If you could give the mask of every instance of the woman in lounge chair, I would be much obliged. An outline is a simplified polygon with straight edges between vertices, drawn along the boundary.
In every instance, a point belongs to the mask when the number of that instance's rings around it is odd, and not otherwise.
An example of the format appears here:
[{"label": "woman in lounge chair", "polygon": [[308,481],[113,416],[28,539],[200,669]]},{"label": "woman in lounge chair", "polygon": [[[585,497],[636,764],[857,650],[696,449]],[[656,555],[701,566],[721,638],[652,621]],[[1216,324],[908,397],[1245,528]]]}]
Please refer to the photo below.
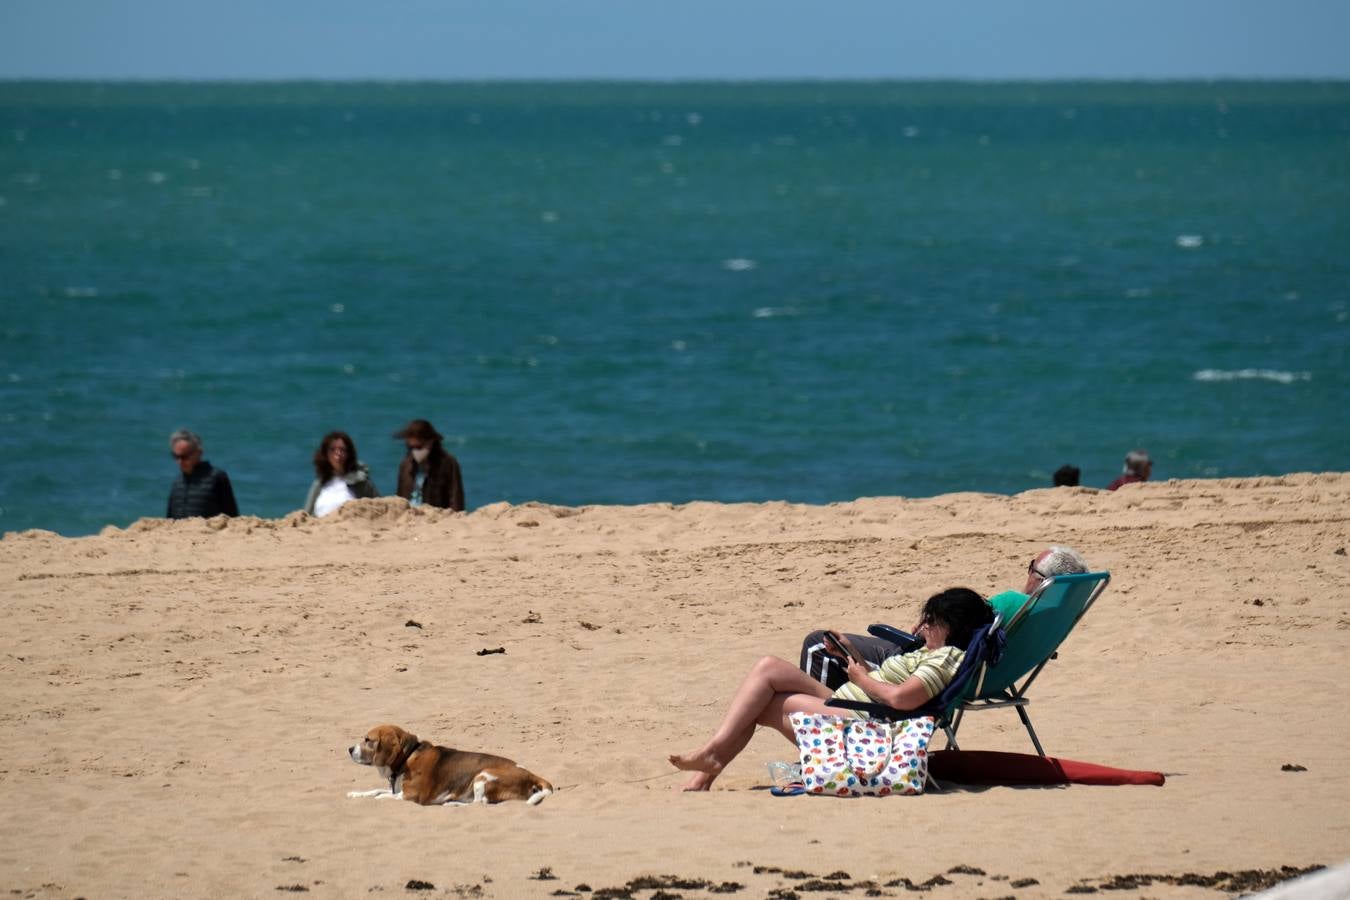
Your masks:
[{"label": "woman in lounge chair", "polygon": [[753,666],[734,695],[717,731],[702,747],[690,753],[669,755],[668,760],[677,768],[695,773],[683,790],[708,790],[721,771],[747,746],[758,724],[773,727],[795,745],[796,739],[789,717],[794,712],[845,716],[848,711],[825,706],[825,700],[833,696],[851,700],[879,702],[900,710],[916,709],[941,691],[955,675],[974,632],[994,619],[992,608],[979,594],[966,588],[951,588],[929,597],[922,609],[918,634],[926,642],[921,649],[888,658],[877,669],[852,659],[848,663],[848,682],[833,692],[801,671],[794,663],[775,657],[763,657]]}]

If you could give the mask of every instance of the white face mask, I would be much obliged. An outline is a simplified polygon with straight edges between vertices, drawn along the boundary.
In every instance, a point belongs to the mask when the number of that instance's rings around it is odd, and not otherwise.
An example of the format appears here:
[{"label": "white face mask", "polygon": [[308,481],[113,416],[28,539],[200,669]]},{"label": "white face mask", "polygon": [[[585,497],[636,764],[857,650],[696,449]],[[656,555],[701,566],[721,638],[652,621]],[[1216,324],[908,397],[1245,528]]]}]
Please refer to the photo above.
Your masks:
[{"label": "white face mask", "polygon": [[430,452],[430,447],[423,447],[421,448],[413,449],[410,451],[412,456],[417,463],[424,463]]}]

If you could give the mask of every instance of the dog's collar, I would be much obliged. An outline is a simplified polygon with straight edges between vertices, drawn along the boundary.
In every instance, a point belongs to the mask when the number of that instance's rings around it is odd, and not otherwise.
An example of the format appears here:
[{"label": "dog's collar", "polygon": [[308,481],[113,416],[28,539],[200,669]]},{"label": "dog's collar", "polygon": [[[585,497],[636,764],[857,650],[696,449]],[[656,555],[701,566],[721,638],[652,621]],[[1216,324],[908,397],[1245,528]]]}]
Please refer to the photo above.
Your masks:
[{"label": "dog's collar", "polygon": [[406,766],[407,761],[422,747],[425,742],[419,742],[401,756],[396,758],[389,766],[390,777],[390,793],[397,793],[396,783]]}]

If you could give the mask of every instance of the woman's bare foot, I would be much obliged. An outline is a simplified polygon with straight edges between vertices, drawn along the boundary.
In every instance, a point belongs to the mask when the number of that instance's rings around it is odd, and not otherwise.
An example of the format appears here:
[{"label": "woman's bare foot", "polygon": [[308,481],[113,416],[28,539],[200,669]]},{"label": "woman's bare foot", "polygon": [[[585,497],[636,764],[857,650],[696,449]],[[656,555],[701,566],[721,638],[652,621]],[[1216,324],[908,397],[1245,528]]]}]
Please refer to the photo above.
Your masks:
[{"label": "woman's bare foot", "polygon": [[675,768],[685,771],[692,771],[708,774],[715,777],[723,769],[723,764],[711,752],[697,752],[686,754],[672,754],[668,756],[668,760]]},{"label": "woman's bare foot", "polygon": [[683,785],[676,786],[674,790],[678,792],[704,792],[709,791],[715,776],[702,772],[697,772],[690,780]]}]

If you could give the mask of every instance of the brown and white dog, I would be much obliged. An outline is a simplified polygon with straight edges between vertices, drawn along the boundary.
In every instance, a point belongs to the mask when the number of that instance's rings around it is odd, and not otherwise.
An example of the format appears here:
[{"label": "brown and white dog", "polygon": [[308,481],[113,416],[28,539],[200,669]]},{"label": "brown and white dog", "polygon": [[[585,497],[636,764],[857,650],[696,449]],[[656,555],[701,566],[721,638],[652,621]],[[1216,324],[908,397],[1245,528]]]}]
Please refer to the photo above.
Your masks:
[{"label": "brown and white dog", "polygon": [[552,784],[508,759],[494,755],[459,750],[431,744],[395,725],[380,725],[370,730],[361,742],[348,748],[349,757],[358,764],[374,766],[389,782],[389,789],[348,792],[348,798],[369,797],[410,800],[423,805],[455,803],[492,803],[521,798],[533,806],[553,792]]}]

